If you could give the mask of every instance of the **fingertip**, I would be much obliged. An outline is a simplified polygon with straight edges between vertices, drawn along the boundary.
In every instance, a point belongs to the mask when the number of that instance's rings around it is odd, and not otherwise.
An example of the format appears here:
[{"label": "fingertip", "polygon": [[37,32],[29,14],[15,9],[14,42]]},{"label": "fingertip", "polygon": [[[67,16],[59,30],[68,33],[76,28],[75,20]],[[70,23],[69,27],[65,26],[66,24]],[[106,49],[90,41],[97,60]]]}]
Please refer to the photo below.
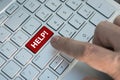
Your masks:
[{"label": "fingertip", "polygon": [[59,36],[53,36],[50,41],[50,42],[53,48],[54,46],[55,49],[59,49],[59,45],[60,47],[59,42],[61,37]]},{"label": "fingertip", "polygon": [[113,23],[117,25],[120,25],[119,21],[120,23],[120,15],[118,15],[115,19]]},{"label": "fingertip", "polygon": [[57,40],[61,37],[59,36],[53,36],[50,41],[51,43],[55,43],[57,41],[59,41]]}]

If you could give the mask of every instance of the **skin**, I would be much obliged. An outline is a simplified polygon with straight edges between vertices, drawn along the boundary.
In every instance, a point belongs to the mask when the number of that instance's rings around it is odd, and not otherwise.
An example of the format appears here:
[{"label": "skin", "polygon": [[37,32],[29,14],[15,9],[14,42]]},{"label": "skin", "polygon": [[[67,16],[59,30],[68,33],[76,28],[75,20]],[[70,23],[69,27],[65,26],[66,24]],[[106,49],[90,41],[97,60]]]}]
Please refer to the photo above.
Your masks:
[{"label": "skin", "polygon": [[[113,78],[115,80],[120,80],[120,16],[118,16],[114,21],[113,23],[112,23],[105,21],[102,22],[97,25],[96,28],[93,41],[93,44],[90,43],[77,41],[72,39],[58,36],[54,36],[51,40],[51,44],[54,48],[67,54],[76,58],[77,60],[82,61],[94,68],[107,74]],[[92,77],[91,80],[100,80],[98,79],[94,79]],[[85,80],[89,80],[91,78],[86,78]]]}]

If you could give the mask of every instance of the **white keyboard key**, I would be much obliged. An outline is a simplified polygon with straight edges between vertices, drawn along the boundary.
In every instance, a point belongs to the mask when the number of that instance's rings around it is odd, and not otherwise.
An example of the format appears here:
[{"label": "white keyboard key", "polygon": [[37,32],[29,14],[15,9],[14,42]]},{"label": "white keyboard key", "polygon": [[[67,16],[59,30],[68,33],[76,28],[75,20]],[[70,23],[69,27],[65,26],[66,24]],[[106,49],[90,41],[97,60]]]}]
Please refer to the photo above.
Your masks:
[{"label": "white keyboard key", "polygon": [[19,31],[16,33],[15,34],[11,39],[13,41],[17,44],[17,45],[22,46],[24,42],[25,44],[26,40],[28,40],[29,37],[22,31]]},{"label": "white keyboard key", "polygon": [[46,4],[46,6],[52,10],[52,11],[56,11],[56,10],[61,4],[59,0],[49,0]]},{"label": "white keyboard key", "polygon": [[59,1],[65,2],[67,0],[61,0]]},{"label": "white keyboard key", "polygon": [[48,69],[44,72],[43,73],[39,78],[39,80],[57,80],[57,76],[52,72]]},{"label": "white keyboard key", "polygon": [[44,0],[37,0],[40,1],[42,3],[46,1]]},{"label": "white keyboard key", "polygon": [[0,24],[2,24],[2,22],[6,20],[8,16],[4,13],[1,13],[0,16]]},{"label": "white keyboard key", "polygon": [[19,77],[18,77],[16,78],[14,79],[16,80],[23,80]]},{"label": "white keyboard key", "polygon": [[34,80],[34,79],[39,73],[39,72],[34,66],[30,65],[28,65],[23,71],[21,74],[26,80]]},{"label": "white keyboard key", "polygon": [[54,16],[49,20],[47,24],[55,30],[58,30],[61,26],[63,24],[63,20],[57,16],[56,15]]},{"label": "white keyboard key", "polygon": [[1,74],[0,75],[0,80],[9,80],[6,78]]},{"label": "white keyboard key", "polygon": [[77,14],[76,14],[70,19],[69,23],[77,29],[78,29],[82,26],[85,21],[86,20]]},{"label": "white keyboard key", "polygon": [[61,53],[61,56],[65,58],[67,61],[71,62],[75,59],[74,58],[70,56],[65,53]]},{"label": "white keyboard key", "polygon": [[23,65],[24,65],[30,61],[32,57],[32,53],[31,55],[27,50],[23,49],[21,51],[20,49],[20,53],[19,51],[15,57],[15,59]]},{"label": "white keyboard key", "polygon": [[21,67],[17,65],[14,61],[10,61],[2,70],[3,72],[11,78],[15,78],[14,77],[21,69]]},{"label": "white keyboard key", "polygon": [[94,25],[98,25],[101,21],[103,21],[107,20],[104,16],[98,13],[97,13],[91,18],[90,22],[94,24]]},{"label": "white keyboard key", "polygon": [[6,21],[5,25],[9,27],[12,31],[15,31],[18,27],[19,29],[19,26],[30,16],[22,10],[20,10],[16,13],[10,18]]},{"label": "white keyboard key", "polygon": [[5,57],[10,58],[17,50],[17,49],[12,43],[8,42],[7,43],[3,45],[0,49],[0,51]]},{"label": "white keyboard key", "polygon": [[0,67],[7,61],[0,56]]},{"label": "white keyboard key", "polygon": [[76,31],[72,26],[67,24],[68,25],[66,25],[61,29],[59,33],[63,36],[66,37],[70,38],[71,37],[73,36]]},{"label": "white keyboard key", "polygon": [[13,3],[14,4],[10,5],[6,11],[8,14],[12,14],[16,9],[17,11],[17,9],[19,6],[17,4]]},{"label": "white keyboard key", "polygon": [[0,42],[4,42],[11,34],[9,31],[2,27],[0,27]]},{"label": "white keyboard key", "polygon": [[65,6],[64,6],[56,13],[65,20],[66,20],[72,15],[72,11],[69,7]]},{"label": "white keyboard key", "polygon": [[41,26],[41,23],[37,20],[35,18],[31,18],[23,27],[23,29],[31,35]]},{"label": "white keyboard key", "polygon": [[36,0],[29,0],[25,5],[24,4],[25,8],[32,12],[34,12],[40,5],[40,3]]},{"label": "white keyboard key", "polygon": [[104,15],[109,18],[115,11],[115,8],[106,1],[104,0],[88,0],[87,3],[94,8]]},{"label": "white keyboard key", "polygon": [[36,14],[37,17],[44,21],[46,21],[51,15],[51,11],[48,11],[50,10],[45,7],[42,7]]},{"label": "white keyboard key", "polygon": [[63,61],[60,65],[56,70],[56,71],[58,74],[62,74],[66,69],[69,65],[66,61]]},{"label": "white keyboard key", "polygon": [[83,16],[83,17],[87,19],[88,17],[89,19],[90,15],[95,11],[89,6],[84,4],[80,9],[78,12],[79,14]]},{"label": "white keyboard key", "polygon": [[80,41],[87,42],[93,37],[95,29],[95,26],[89,23],[88,23],[82,28],[81,32],[80,30],[79,32],[75,37],[74,39]]},{"label": "white keyboard key", "polygon": [[69,0],[66,4],[71,8],[74,10],[75,10],[81,5],[81,1],[79,0]]},{"label": "white keyboard key", "polygon": [[59,56],[57,56],[50,65],[51,68],[55,70],[60,64],[63,60],[63,58]]},{"label": "white keyboard key", "polygon": [[17,2],[21,4],[25,2],[25,0],[17,0]]},{"label": "white keyboard key", "polygon": [[36,56],[38,57],[35,57],[35,59],[33,61],[34,64],[38,66],[38,67],[42,69],[50,62],[52,58],[55,58],[53,57],[57,54],[57,50],[56,50],[52,47],[50,43],[46,46],[45,47],[42,51],[38,52],[40,53]]}]

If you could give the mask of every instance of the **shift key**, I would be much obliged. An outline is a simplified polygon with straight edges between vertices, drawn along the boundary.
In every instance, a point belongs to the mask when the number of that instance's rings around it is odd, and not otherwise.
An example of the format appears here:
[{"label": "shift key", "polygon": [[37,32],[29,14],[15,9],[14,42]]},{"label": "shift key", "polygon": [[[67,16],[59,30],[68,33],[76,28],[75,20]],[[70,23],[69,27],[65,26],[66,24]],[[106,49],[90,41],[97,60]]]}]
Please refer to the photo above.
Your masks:
[{"label": "shift key", "polygon": [[18,27],[19,29],[19,26],[30,16],[22,10],[20,10],[17,12],[10,18],[6,21],[5,25],[13,31],[15,31]]}]

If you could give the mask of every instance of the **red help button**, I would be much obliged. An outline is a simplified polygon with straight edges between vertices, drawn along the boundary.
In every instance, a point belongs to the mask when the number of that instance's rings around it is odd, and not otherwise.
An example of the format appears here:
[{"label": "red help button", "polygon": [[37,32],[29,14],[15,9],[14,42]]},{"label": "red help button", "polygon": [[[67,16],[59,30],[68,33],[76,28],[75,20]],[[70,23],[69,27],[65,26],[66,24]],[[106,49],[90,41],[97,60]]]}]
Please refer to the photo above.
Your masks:
[{"label": "red help button", "polygon": [[33,53],[37,53],[40,48],[46,43],[53,34],[53,32],[49,30],[49,29],[44,26],[35,34],[35,35],[26,45],[26,47],[32,51]]}]

